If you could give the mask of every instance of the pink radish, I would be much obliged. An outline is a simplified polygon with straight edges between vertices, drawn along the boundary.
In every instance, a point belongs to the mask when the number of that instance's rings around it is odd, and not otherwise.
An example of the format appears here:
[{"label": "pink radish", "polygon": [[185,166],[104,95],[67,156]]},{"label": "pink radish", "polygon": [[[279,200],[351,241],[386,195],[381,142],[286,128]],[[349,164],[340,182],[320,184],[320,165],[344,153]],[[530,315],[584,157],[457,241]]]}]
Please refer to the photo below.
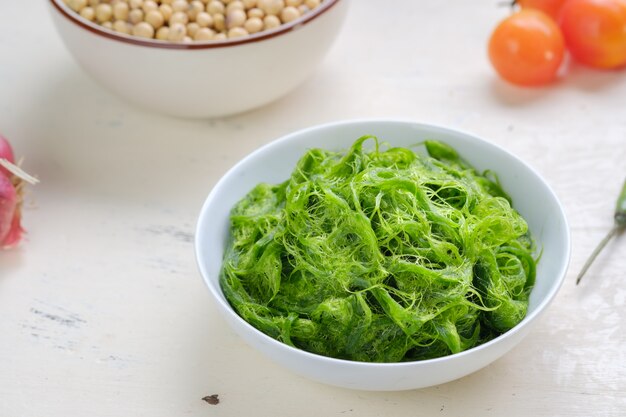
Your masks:
[{"label": "pink radish", "polygon": [[[15,164],[14,154],[11,146],[7,139],[0,134],[0,159],[5,159],[9,162]],[[5,167],[0,166],[0,173],[2,173],[9,177],[12,175]]]},{"label": "pink radish", "polygon": [[0,135],[0,249],[6,249],[16,246],[20,241],[24,231],[21,226],[21,212],[23,191],[25,182],[33,184],[38,183],[37,179],[24,172],[20,167],[15,165],[15,160],[13,151],[11,146],[7,139]]},{"label": "pink radish", "polygon": [[21,196],[12,182],[7,175],[0,173],[0,248],[5,248],[15,246],[20,240],[22,231],[20,223],[21,213],[20,215]]},{"label": "pink radish", "polygon": [[0,243],[0,248],[7,249],[17,246],[21,240],[24,230],[21,226],[21,210],[18,204],[12,220],[10,228],[8,233],[4,239],[4,241]]}]

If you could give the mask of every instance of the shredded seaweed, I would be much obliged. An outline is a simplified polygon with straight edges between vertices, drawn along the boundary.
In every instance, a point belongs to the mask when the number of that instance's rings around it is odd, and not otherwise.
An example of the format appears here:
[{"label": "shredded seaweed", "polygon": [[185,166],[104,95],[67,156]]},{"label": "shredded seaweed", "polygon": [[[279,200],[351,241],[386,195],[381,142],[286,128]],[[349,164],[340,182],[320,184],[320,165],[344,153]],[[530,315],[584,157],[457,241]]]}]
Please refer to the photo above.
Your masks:
[{"label": "shredded seaweed", "polygon": [[[302,157],[288,180],[278,185],[260,183],[234,207],[231,213],[231,235],[225,254],[220,280],[225,297],[242,318],[264,333],[289,345],[321,355],[357,361],[392,362],[422,360],[457,353],[481,344],[509,330],[524,318],[535,277],[534,245],[525,220],[511,207],[511,200],[491,172],[479,173],[450,146],[438,141],[423,142],[429,156],[422,156],[407,148],[389,147],[384,150],[375,136],[360,137],[345,153],[312,148]],[[374,141],[369,150],[364,147],[365,141]]]}]

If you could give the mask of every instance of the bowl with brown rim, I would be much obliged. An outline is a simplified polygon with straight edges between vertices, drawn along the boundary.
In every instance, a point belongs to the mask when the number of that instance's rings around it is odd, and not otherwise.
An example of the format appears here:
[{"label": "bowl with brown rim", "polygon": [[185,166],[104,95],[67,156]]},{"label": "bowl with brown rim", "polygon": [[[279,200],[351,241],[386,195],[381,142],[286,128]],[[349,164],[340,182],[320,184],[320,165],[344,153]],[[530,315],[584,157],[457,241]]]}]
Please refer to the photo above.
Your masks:
[{"label": "bowl with brown rim", "polygon": [[82,17],[61,0],[49,0],[52,18],[59,34],[71,54],[82,68],[103,87],[127,101],[147,109],[172,116],[191,118],[219,117],[242,112],[267,104],[283,96],[298,86],[315,70],[326,54],[339,32],[347,12],[348,0],[324,0],[320,6],[294,20],[273,29],[238,38],[189,42],[174,42],[143,38],[114,31]]}]

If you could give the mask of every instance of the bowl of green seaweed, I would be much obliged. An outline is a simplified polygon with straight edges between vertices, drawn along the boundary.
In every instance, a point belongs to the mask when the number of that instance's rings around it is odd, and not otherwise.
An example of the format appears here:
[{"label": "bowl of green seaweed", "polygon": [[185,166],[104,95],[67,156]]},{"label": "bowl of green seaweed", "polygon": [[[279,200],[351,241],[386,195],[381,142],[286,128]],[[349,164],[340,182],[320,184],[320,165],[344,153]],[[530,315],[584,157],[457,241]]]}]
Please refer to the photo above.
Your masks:
[{"label": "bowl of green seaweed", "polygon": [[287,135],[255,151],[232,168],[212,189],[201,211],[197,225],[195,247],[199,269],[221,314],[234,330],[252,346],[299,375],[331,385],[362,390],[405,390],[437,385],[468,375],[496,360],[520,342],[557,294],[569,263],[570,239],[564,211],[550,187],[532,168],[508,152],[476,136],[446,128],[412,122],[387,120],[358,120],[316,126]]}]

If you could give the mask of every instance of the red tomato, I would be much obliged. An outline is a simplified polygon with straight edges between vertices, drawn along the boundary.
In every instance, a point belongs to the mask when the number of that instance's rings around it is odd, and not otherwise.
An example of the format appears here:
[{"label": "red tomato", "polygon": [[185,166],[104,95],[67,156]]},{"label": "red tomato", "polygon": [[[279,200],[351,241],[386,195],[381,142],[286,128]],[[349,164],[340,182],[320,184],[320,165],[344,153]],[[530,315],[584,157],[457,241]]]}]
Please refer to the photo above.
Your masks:
[{"label": "red tomato", "polygon": [[557,21],[559,14],[560,10],[567,0],[516,0],[515,3],[519,5],[523,10],[528,8],[542,11],[550,16]]},{"label": "red tomato", "polygon": [[501,22],[493,32],[489,41],[488,50],[490,60],[495,69],[502,78],[514,84],[525,86],[534,86],[546,84],[554,80],[564,57],[564,40],[559,28],[551,18],[542,12],[530,9],[524,9],[513,14]]},{"label": "red tomato", "polygon": [[626,64],[626,2],[619,0],[569,0],[564,6],[561,12],[559,23],[565,39],[566,44],[573,57],[580,62],[591,67],[608,69],[620,67]]}]

